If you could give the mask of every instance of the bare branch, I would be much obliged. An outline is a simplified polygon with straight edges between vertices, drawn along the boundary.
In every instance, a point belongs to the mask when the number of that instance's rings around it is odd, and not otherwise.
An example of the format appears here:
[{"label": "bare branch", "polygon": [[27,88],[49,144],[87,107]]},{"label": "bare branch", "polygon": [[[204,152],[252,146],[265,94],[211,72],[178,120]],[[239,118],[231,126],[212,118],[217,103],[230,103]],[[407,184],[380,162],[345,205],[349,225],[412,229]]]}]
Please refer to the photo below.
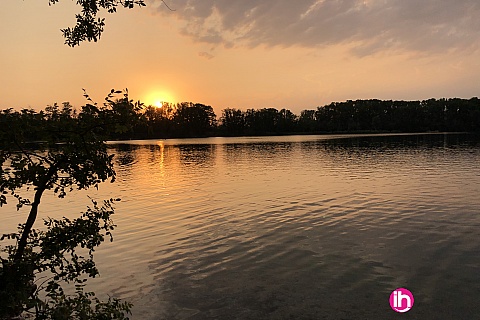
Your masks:
[{"label": "bare branch", "polygon": [[170,8],[164,0],[161,0],[166,7],[171,11],[176,11],[176,9],[174,9]]}]

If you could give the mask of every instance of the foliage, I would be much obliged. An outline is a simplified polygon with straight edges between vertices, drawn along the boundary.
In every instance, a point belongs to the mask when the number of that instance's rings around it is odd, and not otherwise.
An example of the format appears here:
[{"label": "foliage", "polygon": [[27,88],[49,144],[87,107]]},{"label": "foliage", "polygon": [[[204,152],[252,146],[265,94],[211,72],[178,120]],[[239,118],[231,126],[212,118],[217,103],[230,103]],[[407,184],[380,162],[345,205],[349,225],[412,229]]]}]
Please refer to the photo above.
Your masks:
[{"label": "foliage", "polygon": [[[72,47],[78,45],[83,41],[97,41],[104,30],[105,22],[105,18],[97,18],[98,13],[103,9],[110,13],[116,13],[117,7],[121,7],[131,9],[136,5],[141,7],[146,5],[145,4],[144,0],[77,0],[77,4],[81,6],[81,12],[76,15],[76,25],[72,28],[69,27],[61,30],[65,39],[65,44]],[[50,5],[55,4],[61,0],[49,0]]]},{"label": "foliage", "polygon": [[[36,319],[126,319],[125,314],[130,313],[131,304],[110,298],[107,302],[101,302],[93,292],[84,292],[84,288],[87,277],[96,277],[99,273],[93,258],[93,254],[96,248],[108,237],[113,240],[111,232],[115,226],[110,218],[114,211],[112,205],[115,200],[111,199],[105,201],[101,207],[93,200],[93,206],[78,218],[71,220],[65,217],[59,220],[50,218],[44,220],[46,231],[32,229],[28,238],[27,249],[23,258],[19,263],[15,261],[14,254],[16,250],[16,245],[6,246],[3,251],[8,254],[6,259],[2,257],[2,265],[0,269],[0,317],[8,318],[21,314],[35,316]],[[23,233],[25,225],[20,225],[18,233],[7,235],[12,238],[17,238]],[[75,291],[72,295],[65,292],[64,286]],[[45,299],[39,298],[42,291]]]},{"label": "foliage", "polygon": [[[6,235],[7,239],[14,239],[16,244],[5,247],[6,257],[2,257],[2,266],[0,272],[0,293],[4,302],[0,311],[1,317],[12,316],[34,308],[39,319],[43,313],[52,315],[58,313],[60,308],[70,315],[77,313],[80,320],[89,312],[85,302],[94,300],[95,310],[109,312],[116,308],[128,312],[129,305],[113,300],[104,304],[96,300],[91,293],[83,293],[82,284],[85,276],[93,277],[99,274],[93,261],[93,251],[114,228],[109,216],[113,213],[112,201],[107,201],[100,209],[96,204],[78,219],[45,220],[47,231],[43,233],[32,228],[37,218],[40,201],[44,193],[49,191],[62,198],[74,189],[87,189],[107,180],[114,182],[113,155],[108,154],[105,142],[109,136],[126,132],[134,125],[141,104],[129,100],[126,90],[121,99],[114,100],[115,96],[123,92],[112,90],[103,106],[98,106],[85,94],[89,102],[77,113],[67,102],[61,107],[53,105],[40,112],[29,110],[15,111],[11,109],[3,110],[0,114],[0,206],[4,206],[12,198],[17,200],[17,210],[27,205],[30,209],[26,223],[21,225],[17,233]],[[39,273],[49,271],[54,277],[46,286],[35,288]],[[62,281],[76,284],[76,298],[66,296],[60,285]],[[39,289],[44,290],[52,303],[41,303],[38,297]],[[88,251],[88,259],[76,254],[78,246]],[[25,197],[31,191],[32,197]]]},{"label": "foliage", "polygon": [[213,134],[217,124],[216,117],[212,107],[204,104],[188,102],[184,102],[175,104],[165,103],[160,108],[151,106],[144,108],[139,120],[128,138],[158,138],[187,137],[205,137]]},{"label": "foliage", "polygon": [[465,99],[432,99],[420,101],[362,100],[335,102],[328,105],[318,107],[316,110],[303,110],[298,117],[285,108],[279,111],[271,108],[242,110],[236,109],[226,109],[222,111],[218,133],[224,135],[254,135],[304,133],[355,132],[414,132],[437,131],[457,131],[480,132],[480,102],[479,98]]},{"label": "foliage", "polygon": [[419,101],[365,100],[359,100],[336,103],[316,108],[315,117],[317,124],[317,131],[326,132],[378,131],[391,132],[457,131],[480,132],[480,102],[479,98],[465,99],[432,99]]},{"label": "foliage", "polygon": [[299,116],[287,109],[264,108],[243,110],[232,108],[223,109],[218,121],[212,107],[198,103],[184,102],[175,104],[165,103],[160,107],[147,106],[138,116],[138,120],[131,130],[121,135],[117,134],[112,135],[110,139],[142,139],[223,136],[264,135],[305,134],[312,134],[338,132],[402,132],[451,131],[480,132],[480,102],[479,98],[464,99],[455,98],[451,99],[431,99],[420,101],[364,100],[350,100],[343,102],[334,102],[328,105],[320,106],[313,110],[302,110]]},{"label": "foliage", "polygon": [[177,104],[177,105],[173,120],[178,129],[177,132],[182,136],[207,136],[210,130],[216,126],[216,117],[212,107],[197,103],[183,103]]},{"label": "foliage", "polygon": [[243,112],[238,109],[229,108],[222,110],[222,114],[220,118],[221,125],[223,130],[231,135],[240,135],[245,133],[245,117]]}]

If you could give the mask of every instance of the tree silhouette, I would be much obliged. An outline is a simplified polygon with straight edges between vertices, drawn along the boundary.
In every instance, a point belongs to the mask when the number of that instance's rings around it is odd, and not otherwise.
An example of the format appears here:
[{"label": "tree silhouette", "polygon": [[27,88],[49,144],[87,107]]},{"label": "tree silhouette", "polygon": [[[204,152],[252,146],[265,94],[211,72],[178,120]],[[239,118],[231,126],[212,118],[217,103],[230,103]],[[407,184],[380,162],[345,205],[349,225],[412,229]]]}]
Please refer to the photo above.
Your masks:
[{"label": "tree silhouette", "polygon": [[220,130],[222,134],[235,136],[242,135],[245,133],[245,116],[243,112],[238,109],[229,108],[222,110],[222,114],[220,118]]},{"label": "tree silhouette", "polygon": [[197,137],[208,136],[216,126],[216,116],[212,107],[197,103],[185,102],[177,104],[172,119],[176,127],[176,135],[186,137]]},{"label": "tree silhouette", "polygon": [[[61,30],[65,39],[65,44],[72,47],[78,45],[84,41],[98,41],[104,30],[105,22],[105,18],[98,18],[97,16],[102,9],[110,13],[115,13],[118,7],[130,9],[136,6],[140,7],[145,6],[144,0],[77,0],[77,4],[80,5],[81,9],[80,13],[76,14],[76,24],[73,28],[69,27]],[[61,0],[49,0],[49,4],[52,5],[57,3]]]},{"label": "tree silhouette", "polygon": [[[39,213],[39,206],[44,193],[51,192],[62,198],[75,189],[86,189],[97,186],[102,182],[109,180],[113,182],[115,178],[112,159],[113,155],[108,154],[105,142],[108,137],[128,131],[137,118],[137,111],[141,105],[128,99],[128,93],[124,93],[123,98],[114,100],[113,96],[122,92],[112,90],[103,106],[89,103],[77,114],[67,102],[61,107],[53,105],[38,113],[32,110],[13,111],[12,109],[3,110],[0,114],[0,179],[0,206],[6,205],[9,200],[16,199],[18,209],[26,206],[30,208],[25,224],[20,225],[18,232],[2,236],[16,240],[15,245],[7,246],[3,251],[7,252],[7,257],[1,257],[0,274],[0,319],[17,316],[24,311],[35,307],[37,312],[54,312],[59,308],[65,308],[64,302],[68,301],[71,312],[66,314],[68,319],[78,307],[84,308],[90,301],[81,288],[83,282],[82,275],[95,276],[98,272],[93,261],[93,251],[114,228],[109,216],[113,213],[112,201],[106,201],[102,207],[96,204],[78,219],[50,220],[46,221],[47,232],[33,229]],[[46,287],[47,294],[55,303],[50,305],[39,301],[37,288],[33,284],[36,275],[48,269],[55,277]],[[73,282],[80,285],[77,289],[77,298],[67,299],[58,283],[60,281]],[[89,249],[89,258],[84,258],[74,253],[78,246]],[[128,304],[121,305],[113,303],[106,312],[118,308],[128,310]],[[30,191],[31,197],[24,196]],[[65,258],[68,253],[71,259]],[[117,318],[123,318],[120,313]]]}]

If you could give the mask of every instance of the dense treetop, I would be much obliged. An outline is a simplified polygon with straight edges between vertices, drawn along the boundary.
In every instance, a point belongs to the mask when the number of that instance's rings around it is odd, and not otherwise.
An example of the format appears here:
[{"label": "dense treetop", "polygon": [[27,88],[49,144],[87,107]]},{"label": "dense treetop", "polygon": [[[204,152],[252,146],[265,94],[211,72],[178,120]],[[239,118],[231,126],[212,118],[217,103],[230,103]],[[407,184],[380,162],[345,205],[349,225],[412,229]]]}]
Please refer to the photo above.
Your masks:
[{"label": "dense treetop", "polygon": [[222,110],[218,120],[211,107],[200,104],[186,103],[174,105],[166,104],[161,108],[147,107],[140,116],[136,127],[123,138],[142,138],[197,137],[219,135],[231,136],[246,135],[269,135],[299,133],[368,132],[415,132],[438,131],[461,131],[476,132],[480,131],[480,102],[479,98],[465,99],[432,99],[420,101],[362,100],[336,102],[310,110],[302,110],[299,116],[286,109],[263,108],[242,110],[233,108],[227,108]]},{"label": "dense treetop", "polygon": [[[432,99],[420,101],[368,100],[350,100],[343,102],[335,102],[309,110],[303,110],[298,116],[287,109],[264,108],[243,110],[232,108],[225,108],[218,117],[211,106],[198,103],[186,102],[176,104],[164,103],[161,108],[149,106],[135,112],[136,122],[127,130],[108,134],[111,140],[126,139],[223,136],[299,134],[366,132],[425,132],[429,131],[456,132],[480,132],[480,100],[476,98],[466,99],[453,98],[451,99]],[[17,121],[49,114],[50,107],[38,114],[31,110],[23,110],[14,114],[4,112],[0,117],[18,117]],[[61,113],[55,117],[72,117],[76,114],[71,110],[69,116]],[[27,130],[32,137],[39,137],[35,130]]]}]

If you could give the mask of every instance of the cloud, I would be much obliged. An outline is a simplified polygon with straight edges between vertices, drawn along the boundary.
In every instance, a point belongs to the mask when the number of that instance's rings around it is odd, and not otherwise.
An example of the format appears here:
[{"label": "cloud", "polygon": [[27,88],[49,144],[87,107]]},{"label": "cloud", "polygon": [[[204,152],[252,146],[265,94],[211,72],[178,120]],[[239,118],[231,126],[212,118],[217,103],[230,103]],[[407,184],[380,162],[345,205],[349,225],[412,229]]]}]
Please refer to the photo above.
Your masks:
[{"label": "cloud", "polygon": [[[387,49],[399,49],[421,51],[434,51],[478,49],[480,37],[480,1],[474,0],[303,0],[169,0],[168,4],[177,10],[172,12],[160,5],[152,6],[159,12],[174,15],[183,22],[183,33],[200,42],[230,47],[235,46],[276,46],[287,47],[292,46],[315,47],[346,43],[354,45],[356,54],[364,55]],[[150,0],[152,4],[161,0]]]},{"label": "cloud", "polygon": [[214,58],[215,56],[213,54],[203,51],[205,52],[199,52],[198,54],[199,56],[209,60]]}]

